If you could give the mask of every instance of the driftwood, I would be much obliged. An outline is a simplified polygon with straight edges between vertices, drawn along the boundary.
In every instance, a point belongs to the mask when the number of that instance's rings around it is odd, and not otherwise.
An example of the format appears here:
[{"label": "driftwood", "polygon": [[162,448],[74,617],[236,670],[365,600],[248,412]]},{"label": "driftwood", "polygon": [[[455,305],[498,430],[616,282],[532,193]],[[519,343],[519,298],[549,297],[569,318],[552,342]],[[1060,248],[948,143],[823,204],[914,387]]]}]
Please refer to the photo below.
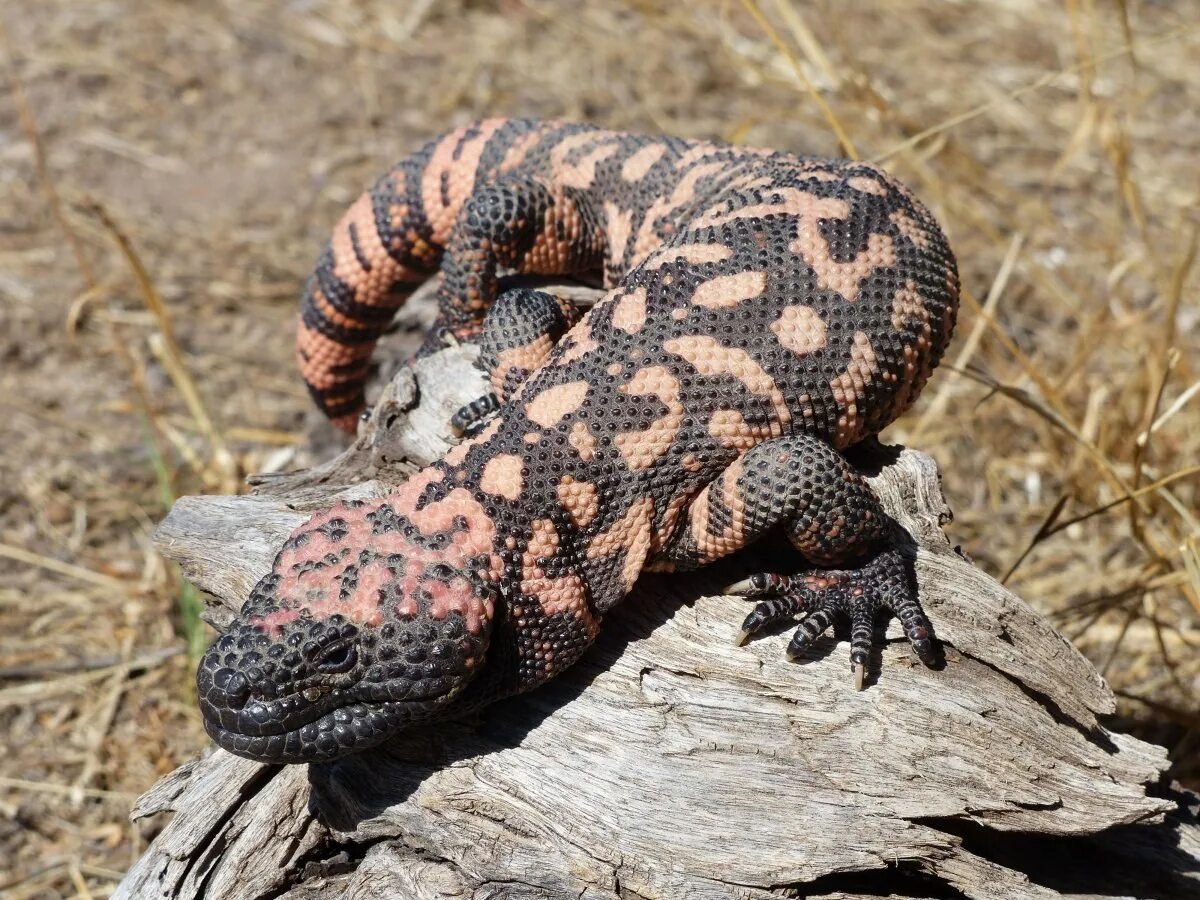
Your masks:
[{"label": "driftwood", "polygon": [[[420,728],[376,750],[320,766],[272,766],[245,761],[218,750],[176,771],[139,800],[133,817],[175,813],[115,893],[119,898],[653,898],[1200,896],[1200,825],[1197,798],[1162,783],[1167,756],[1162,748],[1107,730],[1098,719],[1114,711],[1114,696],[1092,666],[1041,617],[953,549],[941,529],[950,518],[933,460],[912,450],[885,450],[859,460],[889,512],[910,536],[922,599],[945,648],[946,665],[934,672],[916,663],[894,623],[864,693],[855,692],[843,644],[826,638],[802,664],[785,660],[786,633],[732,646],[747,607],[717,591],[751,565],[744,559],[692,576],[648,576],[607,621],[598,645],[572,670],[541,690],[494,705],[474,719]],[[227,623],[292,527],[337,496],[378,496],[413,466],[445,451],[449,412],[482,391],[467,347],[451,348],[394,378],[356,444],[331,464],[296,475],[258,479],[255,496],[182,498],[158,530],[158,544],[211,599],[210,622]]]}]

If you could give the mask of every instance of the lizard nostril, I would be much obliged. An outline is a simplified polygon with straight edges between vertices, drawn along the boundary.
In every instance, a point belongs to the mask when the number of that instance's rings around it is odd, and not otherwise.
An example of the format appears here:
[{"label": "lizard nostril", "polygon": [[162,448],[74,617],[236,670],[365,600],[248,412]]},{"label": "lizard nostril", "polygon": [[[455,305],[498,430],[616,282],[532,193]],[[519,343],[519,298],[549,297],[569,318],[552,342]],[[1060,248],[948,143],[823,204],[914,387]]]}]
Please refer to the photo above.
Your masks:
[{"label": "lizard nostril", "polygon": [[248,680],[242,673],[226,668],[222,668],[214,676],[214,685],[225,694],[226,706],[231,709],[240,709],[244,707],[251,697],[251,688]]},{"label": "lizard nostril", "polygon": [[335,644],[324,651],[316,663],[317,670],[326,674],[337,674],[345,672],[354,667],[359,659],[355,646],[351,644]]}]

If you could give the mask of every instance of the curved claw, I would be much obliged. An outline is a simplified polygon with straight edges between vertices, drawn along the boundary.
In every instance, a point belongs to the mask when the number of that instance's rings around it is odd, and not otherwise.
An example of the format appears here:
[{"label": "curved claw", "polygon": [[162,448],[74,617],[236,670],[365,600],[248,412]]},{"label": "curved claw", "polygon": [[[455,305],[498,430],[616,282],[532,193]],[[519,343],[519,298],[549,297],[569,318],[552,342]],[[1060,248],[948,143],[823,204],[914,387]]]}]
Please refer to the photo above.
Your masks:
[{"label": "curved claw", "polygon": [[746,595],[753,587],[754,578],[750,577],[724,587],[722,590],[722,595]]},{"label": "curved claw", "polygon": [[792,587],[793,581],[792,576],[779,575],[772,573],[757,573],[725,587],[721,592],[725,595],[742,595],[748,599],[765,595],[772,595],[784,593]]},{"label": "curved claw", "polygon": [[860,692],[864,690],[866,667],[864,663],[858,662],[853,665],[853,669],[855,680],[855,689]]}]

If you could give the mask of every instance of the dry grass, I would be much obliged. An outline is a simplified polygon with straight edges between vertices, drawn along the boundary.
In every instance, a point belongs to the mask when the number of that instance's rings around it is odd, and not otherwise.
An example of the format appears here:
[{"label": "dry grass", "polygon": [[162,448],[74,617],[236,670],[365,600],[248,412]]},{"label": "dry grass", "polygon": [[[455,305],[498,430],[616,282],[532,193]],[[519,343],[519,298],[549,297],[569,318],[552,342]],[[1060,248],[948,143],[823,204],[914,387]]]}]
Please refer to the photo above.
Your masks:
[{"label": "dry grass", "polygon": [[952,533],[981,564],[1041,608],[1104,670],[1122,698],[1122,726],[1172,746],[1179,778],[1199,784],[1200,512],[1200,317],[1196,304],[1200,42],[1195,5],[1106,0],[971,3],[750,0],[678,3],[537,0],[200,4],[0,0],[8,88],[0,93],[0,702],[5,739],[0,792],[0,893],[12,897],[105,896],[147,838],[125,820],[131,798],[206,744],[192,700],[186,642],[199,640],[192,596],[149,546],[151,528],[176,493],[230,490],[244,472],[305,462],[313,421],[290,359],[290,329],[298,287],[330,222],[362,186],[405,149],[444,127],[482,114],[516,113],[592,119],[609,125],[883,160],[937,209],[957,249],[968,294],[951,358],[916,411],[887,435],[937,455],[958,517]]}]

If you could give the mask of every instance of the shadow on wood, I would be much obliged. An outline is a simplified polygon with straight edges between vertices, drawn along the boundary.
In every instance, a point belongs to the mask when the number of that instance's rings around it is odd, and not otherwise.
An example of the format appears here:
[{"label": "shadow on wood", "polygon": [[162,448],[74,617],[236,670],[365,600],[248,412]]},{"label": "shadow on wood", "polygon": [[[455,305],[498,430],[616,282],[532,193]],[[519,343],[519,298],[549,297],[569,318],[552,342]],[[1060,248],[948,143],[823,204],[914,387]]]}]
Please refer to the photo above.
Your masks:
[{"label": "shadow on wood", "polygon": [[[1014,897],[1200,895],[1200,828],[1195,797],[1160,783],[1168,762],[1163,749],[1105,729],[1097,719],[1114,711],[1113,695],[1091,665],[1027,605],[954,551],[941,530],[950,517],[932,459],[905,449],[858,458],[889,513],[912,539],[921,598],[945,647],[946,666],[933,672],[913,659],[895,622],[866,692],[855,692],[844,645],[826,641],[801,664],[786,661],[784,634],[768,635],[739,648],[731,643],[749,607],[716,593],[748,560],[691,576],[648,576],[608,620],[599,642],[577,666],[548,686],[488,708],[475,719],[416,729],[380,749],[321,766],[268,766],[217,751],[175,772],[140,799],[133,816],[176,814],[120,885],[115,897],[208,898],[412,897],[777,898],[781,896]],[[211,621],[227,623],[291,529],[334,497],[382,495],[406,470],[445,451],[449,413],[482,391],[468,348],[450,348],[393,379],[355,446],[326,467],[258,482],[257,496],[182,498],[158,531],[159,546],[212,598]]]}]

